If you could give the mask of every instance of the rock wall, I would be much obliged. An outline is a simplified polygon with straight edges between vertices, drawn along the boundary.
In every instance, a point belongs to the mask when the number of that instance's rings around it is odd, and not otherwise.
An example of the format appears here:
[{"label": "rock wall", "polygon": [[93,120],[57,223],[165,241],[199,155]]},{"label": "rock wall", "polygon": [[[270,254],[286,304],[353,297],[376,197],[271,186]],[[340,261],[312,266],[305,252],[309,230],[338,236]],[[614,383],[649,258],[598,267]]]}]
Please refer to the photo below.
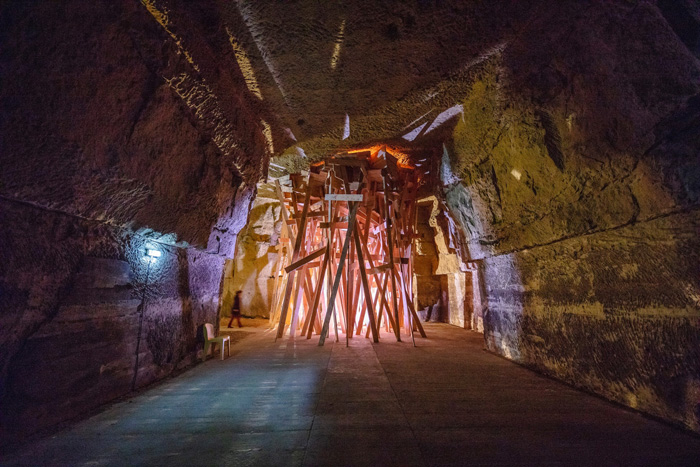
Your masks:
[{"label": "rock wall", "polygon": [[449,226],[455,223],[446,217],[446,207],[434,194],[419,200],[417,210],[417,229],[418,237],[414,242],[414,290],[416,306],[422,319],[428,319],[428,307],[434,306],[429,318],[479,332],[483,332],[483,325],[478,276],[473,269],[475,263],[466,263],[461,260],[455,247],[455,239],[451,238]]},{"label": "rock wall", "polygon": [[[197,331],[203,322],[218,323],[219,299],[224,261],[233,256],[237,234],[245,224],[256,183],[266,169],[275,123],[245,81],[233,46],[235,37],[248,30],[230,14],[225,25],[202,5],[177,2],[73,2],[4,2],[0,9],[0,186],[0,440],[5,442],[75,416],[132,390],[141,310],[143,318],[135,387],[141,387],[195,362],[198,350]],[[159,249],[163,255],[150,268],[144,258],[146,248]]]},{"label": "rock wall", "polygon": [[430,320],[443,321],[447,311],[446,301],[442,300],[442,288],[440,276],[436,275],[438,253],[435,241],[435,230],[431,222],[434,203],[432,199],[418,202],[416,217],[416,228],[418,236],[414,241],[413,256],[414,286],[414,299],[415,305],[421,319],[427,320],[429,307],[433,307],[430,316]]},{"label": "rock wall", "polygon": [[275,279],[272,273],[278,258],[277,240],[281,230],[280,204],[276,195],[274,181],[258,184],[257,195],[252,204],[247,225],[239,234],[235,255],[225,276],[223,290],[222,313],[229,317],[235,291],[241,290],[241,306],[243,316],[269,318],[274,294]]},{"label": "rock wall", "polygon": [[[700,32],[696,14],[681,36],[674,21],[667,20],[669,2],[622,2],[562,2],[560,10],[545,11],[499,54],[481,67],[463,103],[463,118],[458,121],[447,149],[451,160],[443,196],[451,214],[466,235],[467,260],[478,260],[483,286],[485,338],[489,349],[577,386],[700,432],[700,141],[696,130],[700,121],[700,71],[696,43],[689,44],[690,31]],[[694,8],[691,2],[678,2],[678,8]]]}]

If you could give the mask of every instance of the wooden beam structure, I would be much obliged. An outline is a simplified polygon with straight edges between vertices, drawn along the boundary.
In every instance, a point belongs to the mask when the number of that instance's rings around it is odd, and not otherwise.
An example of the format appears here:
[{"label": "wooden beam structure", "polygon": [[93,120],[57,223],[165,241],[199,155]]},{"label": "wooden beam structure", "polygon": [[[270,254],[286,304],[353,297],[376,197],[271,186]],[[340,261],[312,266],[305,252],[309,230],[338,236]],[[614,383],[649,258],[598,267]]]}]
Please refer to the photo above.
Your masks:
[{"label": "wooden beam structure", "polygon": [[416,232],[415,225],[418,182],[413,168],[400,164],[395,157],[382,148],[333,156],[313,165],[307,177],[296,174],[289,175],[291,186],[284,189],[277,181],[276,190],[281,206],[281,228],[277,262],[274,267],[275,289],[270,316],[271,324],[277,328],[277,339],[285,335],[311,337],[315,334],[319,336],[319,345],[323,345],[330,332],[332,320],[337,340],[339,324],[347,343],[355,335],[366,335],[378,343],[382,326],[400,342],[402,335],[412,337],[415,330],[424,338],[425,333],[415,310],[413,295],[413,268],[411,252]]}]

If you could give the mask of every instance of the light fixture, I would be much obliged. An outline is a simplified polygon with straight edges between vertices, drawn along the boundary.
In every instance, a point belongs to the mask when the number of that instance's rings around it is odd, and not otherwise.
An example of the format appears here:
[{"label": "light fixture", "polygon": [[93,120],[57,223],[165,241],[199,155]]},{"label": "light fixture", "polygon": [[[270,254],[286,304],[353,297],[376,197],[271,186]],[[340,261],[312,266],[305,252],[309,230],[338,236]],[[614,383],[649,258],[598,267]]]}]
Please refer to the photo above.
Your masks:
[{"label": "light fixture", "polygon": [[160,257],[161,257],[162,254],[160,250],[152,249],[147,249],[146,252],[147,256],[148,256],[154,259]]},{"label": "light fixture", "polygon": [[162,256],[162,252],[157,249],[146,248],[146,255],[143,259],[148,259],[148,264],[146,272],[141,301],[140,305],[136,308],[139,315],[139,322],[135,357],[135,361],[132,381],[131,385],[131,389],[133,392],[136,388],[137,377],[139,368],[139,354],[142,331],[144,314],[147,306],[147,292],[150,272],[151,264],[155,263],[156,259]]}]

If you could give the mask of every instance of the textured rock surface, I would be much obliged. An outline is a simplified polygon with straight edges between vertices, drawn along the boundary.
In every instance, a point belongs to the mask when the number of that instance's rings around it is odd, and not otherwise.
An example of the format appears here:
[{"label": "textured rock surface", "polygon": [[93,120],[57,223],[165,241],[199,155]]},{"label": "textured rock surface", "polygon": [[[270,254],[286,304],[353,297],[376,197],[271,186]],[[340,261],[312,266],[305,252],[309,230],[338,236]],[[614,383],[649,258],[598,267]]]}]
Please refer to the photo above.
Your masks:
[{"label": "textured rock surface", "polygon": [[700,120],[698,61],[652,3],[590,5],[569,3],[564,11],[573,19],[565,24],[554,21],[562,12],[556,9],[538,18],[520,38],[482,66],[463,102],[464,116],[455,126],[451,147],[452,171],[462,181],[448,185],[444,195],[454,217],[467,234],[467,251],[481,263],[487,309],[484,317],[487,345],[492,350],[610,399],[699,430],[700,292],[698,197],[700,193],[700,142],[694,129]]},{"label": "textured rock surface", "polygon": [[[441,285],[442,302],[481,301],[485,335],[489,349],[609,398],[699,431],[700,281],[698,246],[700,85],[700,9],[694,0],[533,0],[378,2],[197,2],[132,0],[124,2],[4,2],[0,14],[0,182],[1,387],[6,425],[25,416],[48,425],[59,418],[49,411],[49,394],[28,389],[47,367],[78,370],[61,376],[57,389],[67,416],[95,405],[89,394],[107,399],[125,389],[134,350],[135,306],[143,286],[142,250],[150,240],[166,251],[144,324],[142,384],[159,377],[193,359],[197,324],[216,317],[224,263],[227,259],[225,287],[238,288],[235,267],[252,268],[258,273],[247,307],[264,307],[266,240],[253,223],[237,248],[244,256],[231,259],[270,153],[287,169],[299,170],[332,150],[387,142],[426,171],[425,185],[450,211],[436,219],[448,251],[438,251]],[[94,352],[72,352],[70,333],[94,343]],[[457,252],[464,264],[479,264],[477,275],[458,270]],[[477,306],[470,323],[479,328]]]},{"label": "textured rock surface", "polygon": [[[481,300],[488,348],[612,399],[698,430],[698,333],[700,281],[697,219],[700,171],[697,129],[700,119],[700,68],[699,63],[700,11],[695,1],[563,1],[428,2],[328,3],[321,8],[311,2],[269,6],[258,4],[239,9],[246,23],[257,31],[256,43],[274,77],[274,105],[298,140],[275,161],[294,171],[332,150],[370,143],[387,143],[405,152],[431,174],[425,180],[430,186],[438,173],[446,186],[438,195],[449,208],[449,219],[440,220],[450,253],[459,252],[464,262],[476,259],[480,270],[468,280],[444,277],[441,286],[446,301]],[[417,283],[418,295],[429,296],[429,286]],[[458,313],[448,318],[463,326],[465,316]],[[472,325],[479,327],[479,315],[472,315]],[[427,271],[427,260],[416,268]]]},{"label": "textured rock surface", "polygon": [[[413,256],[414,284],[414,294],[417,310],[424,310],[430,306],[434,308],[431,314],[431,320],[440,320],[445,310],[441,300],[441,283],[440,278],[434,274],[437,267],[437,258],[438,254],[434,239],[435,233],[431,221],[433,209],[433,200],[425,202],[420,202],[417,209],[417,231],[419,236],[414,242]],[[427,319],[427,312],[422,318]]]},{"label": "textured rock surface", "polygon": [[235,257],[225,277],[222,293],[222,314],[230,316],[234,293],[238,290],[242,291],[241,298],[242,314],[245,316],[269,318],[274,291],[273,269],[278,258],[277,241],[281,227],[280,204],[275,193],[274,183],[259,183],[256,197],[251,207],[248,223],[239,235]]},{"label": "textured rock surface", "polygon": [[[224,260],[233,256],[237,232],[244,226],[257,181],[266,169],[274,121],[247,87],[231,46],[231,32],[245,29],[243,23],[229,22],[230,29],[213,28],[205,10],[176,2],[123,2],[101,3],[69,2],[4,2],[0,10],[0,108],[0,356],[0,430],[4,441],[72,417],[130,391],[134,369],[140,305],[145,287],[147,299],[140,342],[138,388],[193,363],[198,350],[197,329],[204,322],[217,323],[219,298]],[[146,276],[147,264],[143,259],[146,247],[158,248],[163,254]]]}]

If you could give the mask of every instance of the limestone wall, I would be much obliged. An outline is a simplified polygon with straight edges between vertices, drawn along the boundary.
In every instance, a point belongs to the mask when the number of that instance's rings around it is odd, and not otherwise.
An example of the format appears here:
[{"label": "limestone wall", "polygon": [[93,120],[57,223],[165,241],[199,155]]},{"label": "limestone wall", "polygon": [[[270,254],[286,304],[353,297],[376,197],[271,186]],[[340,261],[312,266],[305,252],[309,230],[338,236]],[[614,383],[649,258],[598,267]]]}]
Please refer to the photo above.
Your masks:
[{"label": "limestone wall", "polygon": [[[22,340],[3,332],[4,356],[7,360],[3,379],[2,422],[9,432],[6,439],[52,425],[96,407],[130,391],[133,383],[139,388],[194,363],[202,347],[197,338],[198,328],[205,322],[217,323],[220,279],[224,258],[219,255],[159,242],[134,232],[86,220],[77,220],[62,214],[0,201],[0,222],[5,227],[0,235],[2,268],[2,329],[25,334]],[[134,382],[140,307],[145,295],[137,377]],[[144,255],[145,247],[158,249],[163,255],[150,266]]]},{"label": "limestone wall", "polygon": [[[140,312],[144,310],[136,387],[142,387],[192,363],[201,347],[196,335],[203,322],[217,323],[224,260],[233,256],[237,234],[245,224],[256,183],[267,168],[271,120],[257,97],[248,89],[231,47],[231,35],[247,30],[229,17],[228,28],[212,26],[201,5],[161,1],[69,2],[4,2],[0,8],[0,109],[0,408],[0,439],[2,443],[81,414],[132,390]],[[146,247],[159,249],[163,254],[147,273]],[[145,290],[147,307],[140,308]]]},{"label": "limestone wall", "polygon": [[572,21],[563,26],[544,14],[481,69],[463,103],[464,117],[457,122],[448,151],[451,165],[445,171],[462,181],[446,178],[444,196],[451,215],[466,235],[467,258],[479,260],[479,274],[483,279],[484,324],[487,348],[594,393],[700,431],[700,216],[700,141],[695,130],[700,120],[700,63],[690,49],[652,2],[610,2],[586,8],[583,2],[563,3]]},{"label": "limestone wall", "polygon": [[227,270],[224,281],[222,309],[222,314],[229,316],[235,291],[242,290],[241,298],[242,314],[245,316],[269,318],[276,280],[273,276],[273,269],[278,259],[277,240],[281,229],[280,212],[280,205],[274,190],[274,182],[258,184],[257,195],[252,204],[249,216],[249,222],[239,235],[235,256]]},{"label": "limestone wall", "polygon": [[414,290],[416,305],[423,319],[427,319],[428,307],[433,306],[431,320],[436,320],[479,332],[483,332],[483,314],[480,289],[481,283],[475,263],[462,260],[459,255],[459,240],[451,235],[457,227],[452,219],[448,217],[448,209],[434,194],[419,200],[417,211],[417,234],[413,258],[415,279]]},{"label": "limestone wall", "polygon": [[417,230],[418,238],[414,239],[413,258],[414,280],[414,301],[422,319],[427,319],[427,309],[432,306],[433,308],[430,319],[439,321],[443,319],[447,311],[446,301],[442,300],[442,289],[441,278],[434,273],[437,268],[438,251],[435,242],[435,229],[431,223],[434,202],[434,198],[419,202],[417,208]]}]

